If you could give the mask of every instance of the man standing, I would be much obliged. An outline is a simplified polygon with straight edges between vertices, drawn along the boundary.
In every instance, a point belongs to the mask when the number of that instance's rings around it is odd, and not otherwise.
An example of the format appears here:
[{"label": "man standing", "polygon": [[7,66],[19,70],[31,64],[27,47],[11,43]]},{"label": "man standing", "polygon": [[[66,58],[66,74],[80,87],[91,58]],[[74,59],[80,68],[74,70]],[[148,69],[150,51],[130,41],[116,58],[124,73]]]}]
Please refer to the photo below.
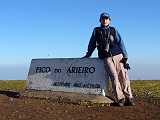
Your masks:
[{"label": "man standing", "polygon": [[113,27],[109,26],[111,19],[109,14],[105,12],[101,14],[100,17],[99,22],[100,20],[101,26],[99,27],[95,27],[92,34],[90,41],[89,40],[88,50],[84,58],[86,58],[90,57],[95,49],[96,47],[97,49],[99,58],[104,60],[105,66],[109,73],[110,79],[111,77],[113,92],[115,97],[115,101],[117,102],[119,106],[124,106],[124,104],[131,105],[135,105],[133,101],[133,98],[130,85],[130,79],[129,81],[127,70],[130,68],[128,63],[127,65],[127,62],[128,56],[122,39],[121,39],[120,35],[117,30]]}]

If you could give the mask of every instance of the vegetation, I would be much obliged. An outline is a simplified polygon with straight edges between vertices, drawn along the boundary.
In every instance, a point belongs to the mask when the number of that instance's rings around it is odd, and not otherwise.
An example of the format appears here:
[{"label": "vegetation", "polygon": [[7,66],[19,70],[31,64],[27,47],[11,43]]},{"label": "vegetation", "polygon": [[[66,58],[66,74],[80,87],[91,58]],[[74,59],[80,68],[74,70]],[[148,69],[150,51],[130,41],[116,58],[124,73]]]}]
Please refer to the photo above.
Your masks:
[{"label": "vegetation", "polygon": [[160,80],[132,80],[131,83],[132,90],[135,95],[146,97],[160,97]]},{"label": "vegetation", "polygon": [[[134,94],[134,95],[138,96],[149,97],[160,97],[160,80],[132,80],[131,83],[132,90]],[[25,80],[0,80],[0,90],[14,91],[18,91],[17,92],[25,90],[27,83],[27,81]]]},{"label": "vegetation", "polygon": [[14,91],[20,92],[19,91],[25,90],[27,82],[26,80],[0,80],[0,90]]}]

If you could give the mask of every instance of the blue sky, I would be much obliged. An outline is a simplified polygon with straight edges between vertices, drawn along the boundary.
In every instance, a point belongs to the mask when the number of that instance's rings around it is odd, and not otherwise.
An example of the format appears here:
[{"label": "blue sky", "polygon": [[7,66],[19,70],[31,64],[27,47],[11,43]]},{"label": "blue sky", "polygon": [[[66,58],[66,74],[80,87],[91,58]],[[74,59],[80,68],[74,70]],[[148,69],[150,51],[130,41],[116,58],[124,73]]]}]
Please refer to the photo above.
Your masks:
[{"label": "blue sky", "polygon": [[[120,1],[114,0],[0,0],[0,56],[0,79],[26,79],[31,59],[36,58],[75,58],[84,56],[87,49],[87,47],[92,31],[95,26],[99,26],[99,16],[101,12],[107,11],[110,13],[112,21],[111,20],[111,25],[117,28],[121,35],[121,36],[125,43],[127,51],[129,55],[129,62],[132,68],[129,72],[131,79],[160,79],[160,61],[159,63],[160,57],[160,21],[160,7],[159,9],[160,1],[158,0],[131,0],[133,1],[125,0]],[[95,51],[92,56],[93,57],[97,56]]]}]

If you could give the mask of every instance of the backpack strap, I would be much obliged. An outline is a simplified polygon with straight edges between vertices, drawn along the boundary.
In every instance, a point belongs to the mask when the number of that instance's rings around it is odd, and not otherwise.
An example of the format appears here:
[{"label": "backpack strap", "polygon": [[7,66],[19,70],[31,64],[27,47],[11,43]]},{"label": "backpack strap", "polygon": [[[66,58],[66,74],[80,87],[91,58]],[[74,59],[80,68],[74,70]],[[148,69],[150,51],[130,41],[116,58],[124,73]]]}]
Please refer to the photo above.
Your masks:
[{"label": "backpack strap", "polygon": [[[104,51],[109,52],[111,42],[110,37],[110,35],[114,35],[112,36],[115,37],[116,31],[114,27],[109,26],[108,31],[107,33],[106,30],[104,32],[101,27],[96,27],[95,30],[95,35],[99,35],[100,37],[97,38],[102,39],[101,41],[105,41],[105,46],[106,44],[105,49],[106,50]],[[96,42],[96,46],[98,46],[99,45],[97,40]]]},{"label": "backpack strap", "polygon": [[116,31],[114,27],[113,27],[109,27],[110,29],[111,35],[112,33],[114,37],[116,33]]}]

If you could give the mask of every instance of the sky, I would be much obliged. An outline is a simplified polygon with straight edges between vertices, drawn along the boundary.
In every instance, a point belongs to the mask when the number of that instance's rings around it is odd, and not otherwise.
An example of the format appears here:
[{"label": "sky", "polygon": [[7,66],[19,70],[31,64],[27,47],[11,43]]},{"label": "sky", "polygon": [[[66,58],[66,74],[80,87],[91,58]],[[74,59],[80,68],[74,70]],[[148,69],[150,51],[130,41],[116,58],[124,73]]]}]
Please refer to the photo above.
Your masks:
[{"label": "sky", "polygon": [[[160,0],[123,0],[119,1],[115,0],[0,0],[0,80],[13,79],[26,79],[28,73],[31,60],[37,58],[79,58],[85,55],[90,37],[94,27],[99,26],[99,13],[106,12],[110,13],[112,19],[110,26],[114,26],[119,32],[125,44],[129,57],[128,61],[132,69],[129,72],[130,79],[160,79],[160,32],[159,27],[160,29]],[[96,49],[92,56],[93,57],[97,57],[97,53]]]}]

